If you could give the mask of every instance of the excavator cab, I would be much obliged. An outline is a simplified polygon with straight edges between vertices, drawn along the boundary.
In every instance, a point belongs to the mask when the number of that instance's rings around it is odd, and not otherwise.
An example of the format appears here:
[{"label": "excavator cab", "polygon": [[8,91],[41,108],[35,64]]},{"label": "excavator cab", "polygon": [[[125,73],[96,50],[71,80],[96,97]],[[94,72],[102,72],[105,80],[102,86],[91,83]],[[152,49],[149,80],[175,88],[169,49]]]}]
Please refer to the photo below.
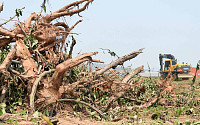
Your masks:
[{"label": "excavator cab", "polygon": [[[159,54],[160,65],[160,69],[161,79],[164,79],[171,70],[172,75],[176,76],[175,77],[175,79],[182,78],[187,78],[187,79],[192,77],[192,75],[190,73],[191,66],[187,64],[177,64],[177,61],[173,55],[169,54]],[[166,58],[166,60],[162,60],[164,59],[162,58]],[[164,63],[162,62],[164,61]]]},{"label": "excavator cab", "polygon": [[169,72],[169,70],[173,71],[176,70],[177,65],[175,64],[177,64],[176,61],[177,60],[165,60],[164,65],[164,70],[162,71],[167,72]]}]

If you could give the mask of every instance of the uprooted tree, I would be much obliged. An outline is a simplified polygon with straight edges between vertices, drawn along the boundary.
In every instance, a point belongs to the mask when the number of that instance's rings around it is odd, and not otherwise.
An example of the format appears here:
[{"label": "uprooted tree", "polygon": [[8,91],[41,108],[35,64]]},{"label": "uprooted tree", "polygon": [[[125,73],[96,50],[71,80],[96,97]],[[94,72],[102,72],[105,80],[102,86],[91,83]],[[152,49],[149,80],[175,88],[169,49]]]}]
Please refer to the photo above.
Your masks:
[{"label": "uprooted tree", "polygon": [[[6,97],[9,87],[13,85],[16,87],[25,89],[27,94],[25,99],[28,100],[30,106],[30,110],[35,110],[36,108],[35,104],[45,104],[53,102],[57,100],[57,102],[62,101],[76,102],[78,103],[87,104],[80,101],[74,100],[72,99],[81,95],[84,91],[77,91],[78,88],[89,88],[87,91],[91,90],[96,92],[99,89],[106,93],[110,92],[110,98],[104,108],[100,110],[94,107],[102,108],[94,100],[99,101],[95,96],[92,102],[92,96],[86,98],[93,103],[88,106],[99,113],[102,117],[107,118],[101,111],[107,112],[115,101],[122,97],[127,96],[127,90],[134,89],[138,87],[143,81],[142,79],[138,81],[133,85],[130,81],[132,78],[143,70],[143,66],[139,67],[131,72],[123,78],[119,78],[116,73],[112,69],[119,65],[121,65],[126,61],[134,58],[141,53],[143,49],[140,49],[124,56],[120,57],[106,66],[92,72],[87,73],[79,72],[79,77],[70,81],[72,82],[67,82],[63,79],[71,72],[73,68],[85,62],[89,62],[88,64],[95,62],[103,63],[103,61],[92,59],[91,56],[97,54],[98,52],[85,53],[72,59],[72,54],[73,48],[76,43],[76,41],[72,35],[72,43],[67,53],[63,51],[66,47],[66,39],[71,34],[77,34],[72,32],[76,25],[80,23],[83,20],[79,20],[71,26],[64,22],[56,22],[55,19],[59,19],[61,17],[72,16],[86,10],[89,5],[94,1],[92,0],[79,0],[79,1],[71,3],[56,11],[43,16],[41,13],[33,13],[27,18],[26,22],[21,22],[19,21],[15,23],[15,28],[11,30],[7,30],[3,28],[0,28],[0,42],[1,52],[0,77],[1,86],[0,90],[1,94],[1,102],[10,101]],[[142,108],[147,107],[155,103],[161,92],[161,90],[152,100],[136,107]],[[166,83],[166,79],[159,84],[162,92],[167,90],[162,88]],[[110,86],[116,83],[121,87],[112,88]],[[20,13],[16,13],[16,16],[20,16]],[[69,98],[69,94],[71,99],[62,99],[65,98]],[[107,71],[108,75],[104,75]],[[119,81],[115,81],[117,77]]]}]

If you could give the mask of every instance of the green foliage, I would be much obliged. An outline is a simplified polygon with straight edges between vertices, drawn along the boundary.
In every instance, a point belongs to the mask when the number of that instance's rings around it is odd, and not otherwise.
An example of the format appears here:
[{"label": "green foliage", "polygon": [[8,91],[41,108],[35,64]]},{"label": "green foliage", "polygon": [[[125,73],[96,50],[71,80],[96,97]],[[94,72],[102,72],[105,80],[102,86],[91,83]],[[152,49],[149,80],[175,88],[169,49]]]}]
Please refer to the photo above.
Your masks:
[{"label": "green foliage", "polygon": [[27,110],[25,109],[21,111],[20,114],[20,115],[24,116],[22,115],[27,115]]},{"label": "green foliage", "polygon": [[45,6],[46,2],[47,1],[49,0],[44,0],[41,6],[41,7],[44,11],[46,14],[46,4]]},{"label": "green foliage", "polygon": [[[38,40],[35,38],[35,36],[32,34],[29,35],[24,40],[25,45],[27,46],[27,48],[34,50],[37,48]],[[30,41],[30,44],[29,44],[29,41]],[[30,45],[31,44],[31,45]]]},{"label": "green foliage", "polygon": [[0,103],[0,108],[3,113],[6,113],[6,110],[5,112],[6,108],[6,104],[4,103]]},{"label": "green foliage", "polygon": [[181,122],[177,120],[177,121],[174,122],[173,125],[199,125],[200,123],[200,121],[196,122],[194,119],[192,122],[188,120],[184,121],[186,122],[181,123]]},{"label": "green foliage", "polygon": [[91,109],[86,108],[86,110],[88,113],[90,118],[93,118],[91,117],[97,114],[97,112],[96,111],[92,111]]},{"label": "green foliage", "polygon": [[0,48],[0,65],[2,63],[10,51],[11,47],[10,44],[7,45]]},{"label": "green foliage", "polygon": [[196,79],[196,74],[200,67],[200,60],[197,64],[195,74],[192,81],[192,85],[195,83]]},{"label": "green foliage", "polygon": [[33,117],[32,121],[34,124],[35,125],[39,125],[39,122],[35,119]]},{"label": "green foliage", "polygon": [[18,122],[12,118],[12,119],[7,120],[6,122],[7,124],[11,124],[18,125]]},{"label": "green foliage", "polygon": [[3,113],[3,112],[1,108],[0,109],[0,117]]},{"label": "green foliage", "polygon": [[49,116],[49,112],[48,109],[45,109],[42,114],[46,116]]},{"label": "green foliage", "polygon": [[24,100],[23,100],[25,92],[24,89],[15,87],[13,84],[9,89],[8,92],[7,98],[9,98],[9,102],[8,100],[6,107],[6,111],[12,113],[16,113],[17,106],[26,106],[26,103],[24,103]]},{"label": "green foliage", "polygon": [[17,17],[22,16],[22,9],[17,9],[15,10],[16,14]]},{"label": "green foliage", "polygon": [[46,14],[46,5],[44,4],[43,3],[41,7],[43,8],[43,9]]},{"label": "green foliage", "polygon": [[157,120],[158,119],[160,114],[157,112],[158,113],[154,113],[151,117],[153,120]]},{"label": "green foliage", "polygon": [[[157,95],[158,90],[159,86],[157,82],[154,80],[150,78],[145,79],[140,85],[140,86],[137,87],[138,91],[137,89],[138,93],[137,95],[138,97],[136,98],[143,100],[149,101],[150,99],[156,95]],[[141,87],[145,88],[144,94],[143,92],[141,92],[140,88],[143,88]]]},{"label": "green foliage", "polygon": [[117,54],[109,49],[105,49],[101,48],[99,49],[106,50],[107,50],[110,55],[114,57],[118,57]]},{"label": "green foliage", "polygon": [[180,107],[182,108],[175,109],[175,114],[174,115],[175,117],[179,117],[184,110],[184,107]]},{"label": "green foliage", "polygon": [[43,114],[37,111],[33,113],[33,116],[35,117],[39,117]]}]

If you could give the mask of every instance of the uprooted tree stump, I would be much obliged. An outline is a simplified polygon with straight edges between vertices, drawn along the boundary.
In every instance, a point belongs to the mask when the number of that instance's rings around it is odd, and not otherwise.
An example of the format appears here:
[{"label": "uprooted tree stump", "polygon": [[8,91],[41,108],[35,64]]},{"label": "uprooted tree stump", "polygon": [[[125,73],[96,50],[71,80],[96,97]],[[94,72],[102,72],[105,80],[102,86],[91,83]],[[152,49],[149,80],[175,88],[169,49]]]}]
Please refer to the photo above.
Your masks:
[{"label": "uprooted tree stump", "polygon": [[[64,22],[56,22],[53,20],[66,16],[73,16],[74,14],[78,14],[86,9],[93,0],[80,0],[67,5],[60,9],[50,14],[43,16],[41,14],[33,13],[27,18],[26,22],[21,22],[19,21],[15,23],[15,28],[11,30],[7,30],[3,28],[0,28],[0,43],[1,51],[12,43],[14,44],[11,51],[9,51],[7,55],[0,66],[0,72],[5,76],[17,75],[22,83],[23,84],[27,85],[27,91],[28,95],[30,94],[31,106],[34,102],[34,98],[39,82],[41,83],[40,86],[44,86],[37,91],[41,94],[37,98],[45,98],[46,103],[47,102],[61,98],[60,97],[61,93],[58,91],[63,77],[64,77],[66,71],[86,61],[93,62],[102,62],[97,60],[92,60],[91,56],[96,54],[99,52],[86,53],[79,56],[75,58],[70,59],[72,53],[73,47],[76,43],[72,35],[73,41],[67,58],[63,51],[66,43],[66,39],[70,34],[74,34],[71,32],[75,27],[75,26],[83,20],[79,20],[73,24],[75,25],[70,26]],[[55,70],[50,81],[46,80],[43,76],[44,72],[50,70],[50,68],[55,69]],[[16,16],[21,16],[16,13],[15,17]],[[52,67],[47,68],[49,64]],[[4,22],[1,26],[5,24]]]}]

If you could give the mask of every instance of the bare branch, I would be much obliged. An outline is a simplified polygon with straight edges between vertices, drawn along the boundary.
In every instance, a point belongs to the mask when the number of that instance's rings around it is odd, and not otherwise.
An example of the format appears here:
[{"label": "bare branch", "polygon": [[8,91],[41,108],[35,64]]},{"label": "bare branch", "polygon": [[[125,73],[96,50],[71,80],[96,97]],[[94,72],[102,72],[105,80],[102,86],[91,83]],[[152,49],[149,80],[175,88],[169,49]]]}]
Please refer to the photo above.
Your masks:
[{"label": "bare branch", "polygon": [[17,16],[15,14],[14,16],[10,18],[10,19],[5,22],[1,24],[0,23],[0,27],[4,25],[9,22]]},{"label": "bare branch", "polygon": [[95,72],[96,75],[100,75],[107,71],[109,69],[113,67],[115,67],[119,65],[119,64],[123,64],[124,62],[133,58],[134,58],[141,53],[143,52],[141,51],[145,48],[141,48],[143,49],[139,49],[138,51],[135,51],[131,53],[119,58],[116,60],[112,62],[108,65],[102,68],[102,69]]},{"label": "bare branch", "polygon": [[[143,67],[145,66],[141,65],[143,66],[139,67],[131,72],[126,76],[125,77],[122,81],[122,83],[126,83],[133,77],[137,74],[138,74],[138,72],[140,72],[144,70]],[[138,70],[139,70],[139,71],[138,71]]]},{"label": "bare branch", "polygon": [[72,31],[70,30],[74,29],[75,26],[79,23],[83,21],[84,20],[81,20],[77,21],[74,25],[70,27],[68,31]]},{"label": "bare branch", "polygon": [[[53,13],[48,15],[44,17],[43,18],[44,23],[45,21],[49,23],[50,22],[57,18],[64,16],[68,16],[67,15],[71,16],[73,15],[81,12],[84,11],[93,0],[82,0],[75,2],[66,6],[59,10],[54,12]],[[74,10],[72,10],[66,9],[72,6],[76,6],[81,3],[84,3],[82,2],[86,2],[84,6],[81,8]]]},{"label": "bare branch", "polygon": [[74,45],[76,44],[76,41],[72,35],[72,43],[70,47],[70,49],[67,59],[69,59],[71,57]]}]

